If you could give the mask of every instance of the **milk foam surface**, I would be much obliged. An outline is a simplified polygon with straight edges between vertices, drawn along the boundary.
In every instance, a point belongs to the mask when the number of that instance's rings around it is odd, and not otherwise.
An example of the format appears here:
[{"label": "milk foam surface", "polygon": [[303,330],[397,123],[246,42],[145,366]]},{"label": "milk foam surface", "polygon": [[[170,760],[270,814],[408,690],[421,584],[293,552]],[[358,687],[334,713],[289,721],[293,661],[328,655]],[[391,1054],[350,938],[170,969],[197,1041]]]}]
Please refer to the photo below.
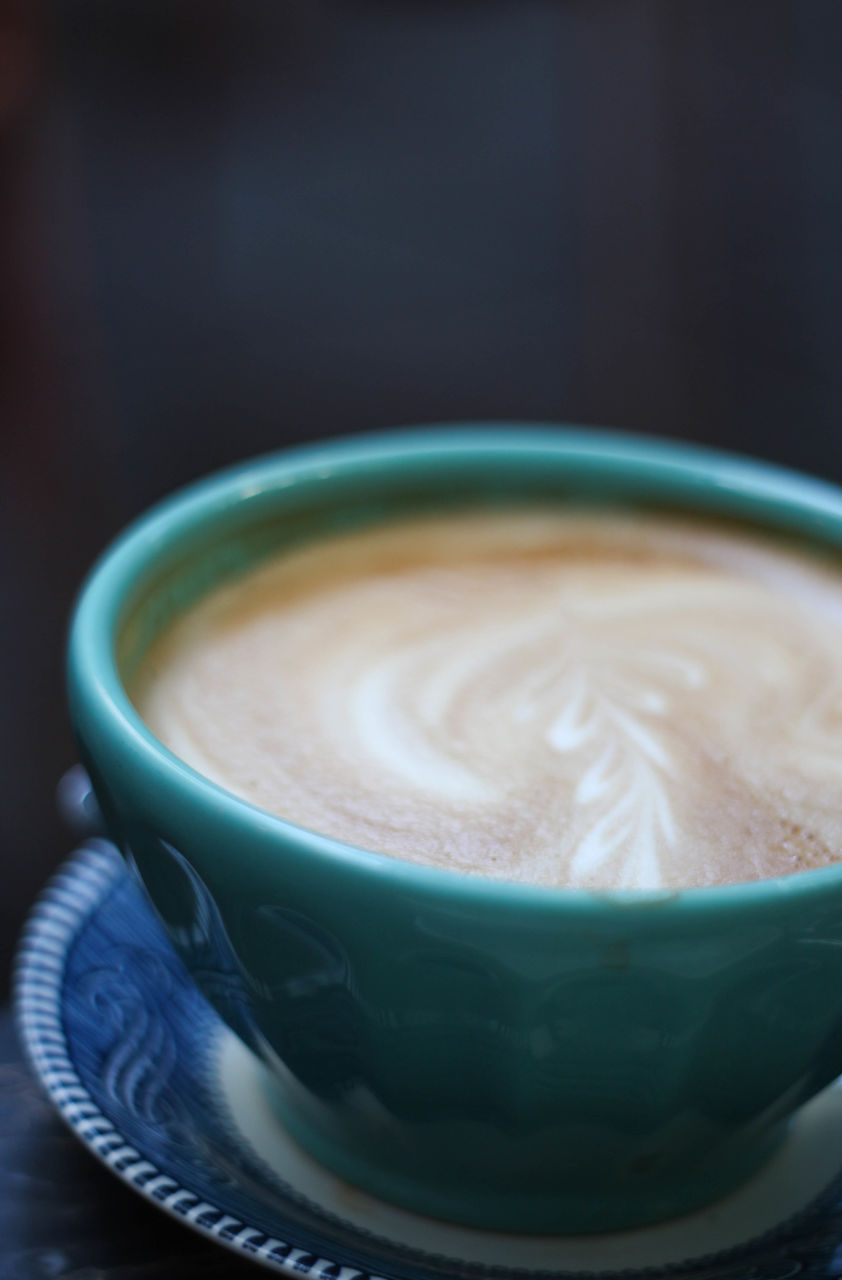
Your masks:
[{"label": "milk foam surface", "polygon": [[600,888],[677,887],[754,879],[826,864],[842,856],[842,568],[726,524],[647,515],[530,509],[431,516],[332,537],[294,550],[202,600],[153,646],[131,691],[139,712],[162,742],[201,773],[265,810],[349,843],[405,859],[514,881]]}]

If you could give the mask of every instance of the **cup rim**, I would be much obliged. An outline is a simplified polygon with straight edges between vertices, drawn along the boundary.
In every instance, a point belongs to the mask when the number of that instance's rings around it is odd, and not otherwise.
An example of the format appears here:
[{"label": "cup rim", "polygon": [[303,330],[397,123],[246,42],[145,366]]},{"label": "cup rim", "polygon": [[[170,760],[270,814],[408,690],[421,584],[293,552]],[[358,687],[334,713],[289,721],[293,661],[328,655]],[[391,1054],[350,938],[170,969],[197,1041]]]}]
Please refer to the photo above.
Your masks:
[{"label": "cup rim", "polygon": [[439,424],[344,436],[272,452],[217,471],[173,492],[133,520],[103,551],[81,586],[72,614],[67,649],[68,682],[88,711],[106,725],[110,742],[123,746],[135,766],[248,829],[291,839],[309,856],[393,881],[415,891],[480,903],[556,910],[562,906],[601,911],[606,907],[693,911],[709,907],[742,909],[842,888],[842,850],[839,863],[778,876],[719,885],[650,890],[543,886],[434,867],[365,849],[306,828],[252,804],[205,777],[166,748],[149,730],[132,704],[118,672],[115,642],[120,610],[137,578],[165,546],[239,506],[272,492],[328,483],[337,476],[426,460],[446,467],[447,461],[535,459],[581,466],[603,476],[637,478],[665,497],[691,498],[700,510],[746,518],[842,549],[842,488],[775,464],[705,446],[627,432],[568,425],[501,421]]}]

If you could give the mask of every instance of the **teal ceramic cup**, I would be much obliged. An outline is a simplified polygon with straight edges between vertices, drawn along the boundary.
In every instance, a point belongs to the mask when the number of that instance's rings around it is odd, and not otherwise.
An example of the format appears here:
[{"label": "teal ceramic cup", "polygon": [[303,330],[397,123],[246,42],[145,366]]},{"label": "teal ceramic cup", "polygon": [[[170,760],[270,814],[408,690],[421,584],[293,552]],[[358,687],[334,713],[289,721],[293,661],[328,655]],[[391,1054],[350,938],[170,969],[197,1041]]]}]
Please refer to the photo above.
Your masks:
[{"label": "teal ceramic cup", "polygon": [[842,1071],[842,865],[759,882],[677,892],[599,892],[539,888],[443,871],[353,848],[271,816],[219,788],[173,756],[145,729],[123,687],[160,629],[203,593],[270,554],[319,534],[422,510],[482,503],[591,501],[744,517],[832,547],[842,546],[842,491],[771,467],[689,447],[596,432],[512,427],[425,430],[351,440],[267,457],[199,483],[161,504],[129,529],[97,564],[78,601],[69,644],[69,695],[73,725],[111,834],[142,880],[181,959],[222,1017],[268,1063],[278,1118],[313,1156],[352,1182],[419,1212],[495,1229],[570,1233],[618,1228],[679,1214],[727,1192],[771,1154],[796,1109]]}]

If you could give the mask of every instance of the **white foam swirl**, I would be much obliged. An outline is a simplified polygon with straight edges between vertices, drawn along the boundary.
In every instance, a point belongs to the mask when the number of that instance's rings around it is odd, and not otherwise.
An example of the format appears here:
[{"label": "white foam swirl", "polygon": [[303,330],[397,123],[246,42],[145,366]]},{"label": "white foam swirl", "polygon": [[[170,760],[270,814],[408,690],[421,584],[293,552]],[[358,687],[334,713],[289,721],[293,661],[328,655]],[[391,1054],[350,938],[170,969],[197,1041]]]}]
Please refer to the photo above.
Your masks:
[{"label": "white foam swirl", "polygon": [[600,887],[653,887],[749,878],[829,860],[842,845],[835,795],[842,773],[842,583],[835,567],[737,530],[648,517],[522,512],[439,517],[353,534],[301,549],[204,602],[152,652],[133,695],[142,713],[170,748],[234,791],[305,826],[395,855],[507,878]]}]

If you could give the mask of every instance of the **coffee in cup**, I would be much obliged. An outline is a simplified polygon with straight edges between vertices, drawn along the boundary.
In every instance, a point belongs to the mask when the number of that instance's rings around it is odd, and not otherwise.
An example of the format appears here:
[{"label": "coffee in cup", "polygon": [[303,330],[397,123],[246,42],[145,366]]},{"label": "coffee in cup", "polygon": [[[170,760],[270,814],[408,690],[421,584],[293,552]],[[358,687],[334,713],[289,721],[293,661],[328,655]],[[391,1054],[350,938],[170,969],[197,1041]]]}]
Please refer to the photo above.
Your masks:
[{"label": "coffee in cup", "polygon": [[199,772],[256,806],[348,844],[454,871],[540,885],[598,889],[662,889],[756,880],[825,865],[842,857],[842,815],[838,802],[842,674],[842,564],[737,523],[629,510],[537,506],[440,512],[316,538],[279,555],[205,597],[166,631],[147,655],[131,690],[139,712],[163,743]]}]

